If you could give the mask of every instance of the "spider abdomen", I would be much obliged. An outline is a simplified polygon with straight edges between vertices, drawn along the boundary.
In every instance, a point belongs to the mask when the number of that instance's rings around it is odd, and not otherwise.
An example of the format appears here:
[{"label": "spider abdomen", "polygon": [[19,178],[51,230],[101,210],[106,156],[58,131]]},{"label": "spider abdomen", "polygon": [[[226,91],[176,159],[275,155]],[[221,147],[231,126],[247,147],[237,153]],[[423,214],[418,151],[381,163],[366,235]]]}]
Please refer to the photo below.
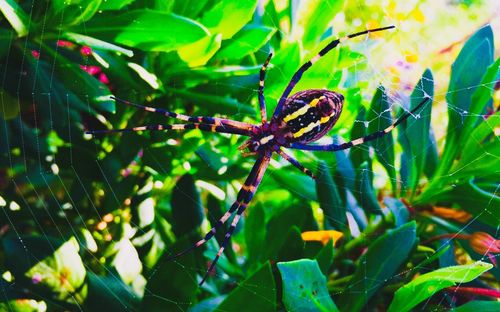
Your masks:
[{"label": "spider abdomen", "polygon": [[338,119],[341,113],[344,99],[343,95],[332,91],[315,89],[301,91],[296,93],[287,99],[282,111],[273,122],[278,123],[281,131],[287,139],[288,143],[307,143],[315,141],[322,137],[331,129]]}]

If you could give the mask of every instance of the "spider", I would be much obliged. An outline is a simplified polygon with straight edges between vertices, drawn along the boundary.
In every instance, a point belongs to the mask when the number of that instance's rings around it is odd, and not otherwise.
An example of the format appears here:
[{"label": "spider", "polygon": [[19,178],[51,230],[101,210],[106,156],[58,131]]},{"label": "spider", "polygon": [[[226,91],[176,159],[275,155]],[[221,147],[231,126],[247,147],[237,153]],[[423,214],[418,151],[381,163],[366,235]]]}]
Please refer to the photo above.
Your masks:
[{"label": "spider", "polygon": [[260,78],[258,92],[261,120],[261,125],[250,124],[243,122],[220,118],[199,116],[195,117],[133,103],[116,97],[111,97],[115,100],[151,112],[184,121],[189,123],[181,124],[140,126],[131,128],[86,131],[91,134],[115,132],[150,130],[157,131],[198,129],[211,132],[235,134],[250,137],[238,148],[246,155],[256,155],[257,159],[244,183],[237,194],[236,200],[229,209],[206,234],[203,238],[190,247],[168,258],[170,260],[179,257],[204,244],[213,237],[216,232],[234,213],[234,216],[217,253],[199,284],[201,286],[215,267],[240,219],[256,191],[270,162],[272,155],[276,153],[307,175],[315,179],[313,172],[305,167],[298,161],[286,152],[283,148],[313,151],[338,151],[347,149],[381,137],[391,132],[394,128],[413,114],[429,100],[428,96],[411,111],[403,114],[391,125],[384,129],[342,144],[309,145],[325,135],[334,125],[338,119],[342,110],[344,99],[342,94],[328,90],[312,89],[298,92],[289,97],[291,91],[307,70],[324,55],[346,40],[373,32],[383,31],[394,28],[394,25],[380,28],[366,30],[343,37],[332,41],[316,55],[297,70],[286,87],[278,102],[270,121],[268,121],[264,96],[264,84],[267,67],[272,57],[271,52],[260,70]]}]

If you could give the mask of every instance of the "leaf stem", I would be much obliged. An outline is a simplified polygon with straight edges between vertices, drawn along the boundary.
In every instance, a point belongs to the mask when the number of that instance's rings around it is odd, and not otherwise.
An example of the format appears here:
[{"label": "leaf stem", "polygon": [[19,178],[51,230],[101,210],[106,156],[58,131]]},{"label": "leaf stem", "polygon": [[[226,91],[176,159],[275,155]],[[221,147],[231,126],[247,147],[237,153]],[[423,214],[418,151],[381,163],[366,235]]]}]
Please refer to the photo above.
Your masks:
[{"label": "leaf stem", "polygon": [[461,294],[468,295],[485,296],[489,297],[500,298],[500,291],[495,289],[480,288],[470,287],[450,287],[446,289],[448,291]]}]

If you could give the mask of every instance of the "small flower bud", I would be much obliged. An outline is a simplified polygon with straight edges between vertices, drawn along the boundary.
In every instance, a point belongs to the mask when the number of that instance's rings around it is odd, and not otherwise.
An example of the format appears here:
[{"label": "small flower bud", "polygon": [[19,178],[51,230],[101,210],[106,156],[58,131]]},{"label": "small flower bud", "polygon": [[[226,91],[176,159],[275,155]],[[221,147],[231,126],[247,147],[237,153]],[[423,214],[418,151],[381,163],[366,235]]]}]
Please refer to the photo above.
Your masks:
[{"label": "small flower bud", "polygon": [[472,249],[478,253],[483,255],[489,253],[500,253],[500,240],[496,239],[487,233],[483,232],[474,232],[470,237],[469,241]]}]

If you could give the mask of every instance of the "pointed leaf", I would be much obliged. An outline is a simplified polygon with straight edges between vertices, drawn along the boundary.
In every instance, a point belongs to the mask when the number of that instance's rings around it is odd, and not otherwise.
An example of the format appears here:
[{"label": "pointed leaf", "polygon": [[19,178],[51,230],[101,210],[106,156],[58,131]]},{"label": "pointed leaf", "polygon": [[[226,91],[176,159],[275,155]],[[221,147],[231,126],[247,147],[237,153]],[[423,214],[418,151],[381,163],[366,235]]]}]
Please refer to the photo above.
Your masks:
[{"label": "pointed leaf", "polygon": [[178,237],[189,233],[198,228],[201,224],[204,218],[204,213],[200,198],[200,194],[195,185],[193,177],[187,173],[178,180],[172,192],[171,204],[172,210],[172,226],[174,232]]},{"label": "pointed leaf", "polygon": [[329,270],[333,262],[334,250],[334,240],[330,239],[326,245],[321,249],[315,257],[316,260],[322,272],[325,276],[328,276],[329,272]]},{"label": "pointed leaf", "polygon": [[[196,302],[196,294],[199,288],[196,277],[197,272],[195,262],[195,255],[196,251],[187,254],[172,261],[165,261],[168,256],[174,251],[178,251],[183,250],[191,245],[187,240],[180,240],[163,255],[151,272],[153,272],[147,282],[144,297],[141,302],[141,307],[140,311],[149,311],[153,312],[182,310],[188,309],[192,302]],[[195,270],[188,270],[185,268],[191,268]]]},{"label": "pointed leaf", "polygon": [[326,285],[326,279],[320,269],[316,260],[304,259],[288,262],[281,262],[277,264],[282,279],[283,291],[283,302],[287,310],[292,311],[338,311],[328,292]]},{"label": "pointed leaf", "polygon": [[338,192],[337,187],[331,175],[325,162],[322,161],[319,163],[316,184],[316,190],[319,204],[323,212],[325,229],[337,229],[343,232],[347,227],[347,219],[346,208],[341,199]]},{"label": "pointed leaf", "polygon": [[101,14],[85,24],[85,28],[81,31],[77,28],[76,32],[82,32],[90,36],[98,38],[105,41],[112,41],[121,44],[141,49],[145,51],[162,51],[167,52],[195,42],[207,36],[210,34],[204,26],[193,20],[170,13],[145,9],[143,10],[137,10],[127,11],[111,17],[107,14]]},{"label": "pointed leaf", "polygon": [[327,30],[336,14],[342,9],[344,2],[343,0],[314,0],[310,1],[301,1],[295,14],[297,18],[293,19],[295,22],[292,28],[292,38],[302,38],[303,45],[307,49],[313,48],[319,41],[321,37]]},{"label": "pointed leaf", "polygon": [[368,163],[364,161],[359,167],[357,171],[356,182],[356,189],[354,194],[359,204],[367,214],[377,214],[381,213],[381,209],[376,196],[371,180],[371,173],[368,167]]},{"label": "pointed leaf", "polygon": [[432,272],[421,275],[409,283],[405,285],[396,291],[394,298],[389,307],[389,312],[400,311],[402,312],[409,311],[419,303],[428,298],[442,289],[455,285],[470,282],[494,266],[491,264],[479,261],[475,263],[467,265],[453,266],[439,269]]},{"label": "pointed leaf", "polygon": [[498,301],[485,301],[475,300],[466,303],[456,308],[451,310],[453,312],[475,312],[479,311],[484,312],[495,312],[500,310],[500,302]]},{"label": "pointed leaf", "polygon": [[350,286],[346,291],[340,295],[339,308],[343,311],[361,311],[367,303],[377,292],[386,283],[397,275],[398,268],[405,262],[417,242],[416,233],[416,223],[413,221],[388,232],[378,238],[368,247],[368,251],[363,255],[359,261],[359,265],[353,277],[350,281]]},{"label": "pointed leaf", "polygon": [[468,118],[476,119],[475,115],[469,116],[469,111],[471,107],[472,96],[479,85],[483,76],[487,69],[493,61],[494,49],[493,33],[490,25],[486,25],[480,29],[468,39],[452,66],[450,81],[446,98],[448,102],[448,111],[449,121],[447,130],[446,143],[437,172],[439,176],[447,174],[461,148],[461,137],[464,124]]},{"label": "pointed leaf", "polygon": [[[349,149],[349,157],[355,169],[358,169],[362,163],[367,162],[367,168],[371,168],[371,159],[369,155],[369,150],[365,144],[358,146],[354,146]],[[366,109],[361,106],[351,129],[350,136],[350,140],[354,140],[363,137],[367,135],[367,127],[365,122],[366,118]]]},{"label": "pointed leaf", "polygon": [[232,38],[224,42],[223,48],[216,54],[215,59],[224,59],[237,60],[241,59],[249,54],[253,53],[263,46],[274,34],[277,30],[274,28],[251,25],[250,26],[246,26],[241,30]]},{"label": "pointed leaf", "polygon": [[29,31],[28,26],[30,24],[28,16],[26,14],[16,1],[10,0],[0,0],[0,10],[16,32],[19,37],[22,37],[28,34]]},{"label": "pointed leaf", "polygon": [[416,85],[412,93],[409,111],[413,109],[422,102],[426,95],[432,99],[425,103],[423,108],[416,112],[414,116],[411,116],[402,123],[401,128],[401,136],[405,136],[408,144],[405,144],[405,152],[409,157],[410,164],[406,164],[410,170],[409,175],[409,187],[415,192],[421,175],[426,165],[427,153],[430,144],[429,136],[433,95],[434,97],[434,81],[431,70],[427,69],[423,74],[421,78]]},{"label": "pointed leaf", "polygon": [[448,133],[454,133],[458,138],[464,122],[463,111],[469,112],[472,96],[477,88],[480,84],[483,76],[487,69],[493,61],[494,48],[493,33],[490,25],[486,25],[473,34],[466,42],[452,66],[450,81],[446,98],[450,105],[449,114],[450,121],[448,128]]},{"label": "pointed leaf", "polygon": [[226,39],[230,38],[240,30],[243,26],[249,22],[257,6],[258,0],[243,0],[239,1],[225,0],[217,2],[211,9],[205,12],[201,20],[202,24],[206,26],[213,34],[222,34],[222,39]]},{"label": "pointed leaf", "polygon": [[3,243],[7,261],[7,266],[19,282],[25,283],[36,292],[44,294],[53,298],[73,304],[82,304],[87,294],[87,289],[85,286],[86,270],[79,254],[79,245],[74,237],[65,242],[49,237],[44,237],[28,236],[30,237],[3,238]]},{"label": "pointed leaf", "polygon": [[247,311],[276,311],[276,288],[270,264],[266,263],[258,270],[250,276],[244,281],[240,283],[238,287],[231,292],[222,303],[218,306],[216,310],[223,311],[238,311],[242,312]]},{"label": "pointed leaf", "polygon": [[221,34],[216,34],[216,35],[205,37],[193,43],[184,46],[178,49],[179,56],[183,61],[187,63],[189,67],[196,67],[205,65],[219,49],[221,45]]},{"label": "pointed leaf", "polygon": [[[378,131],[381,131],[388,127],[393,123],[392,119],[389,100],[384,88],[380,86],[373,97],[370,108],[367,113],[366,119],[369,123],[368,128],[368,133],[374,133]],[[386,170],[390,180],[393,191],[397,189],[396,182],[396,174],[394,162],[395,161],[394,148],[394,141],[392,132],[389,132],[388,134],[369,143],[374,148],[376,157]]]},{"label": "pointed leaf", "polygon": [[116,45],[88,36],[70,32],[66,32],[62,34],[62,37],[75,42],[82,45],[86,45],[94,48],[108,51],[112,51],[120,53],[130,57],[134,55],[132,50],[126,49]]}]

